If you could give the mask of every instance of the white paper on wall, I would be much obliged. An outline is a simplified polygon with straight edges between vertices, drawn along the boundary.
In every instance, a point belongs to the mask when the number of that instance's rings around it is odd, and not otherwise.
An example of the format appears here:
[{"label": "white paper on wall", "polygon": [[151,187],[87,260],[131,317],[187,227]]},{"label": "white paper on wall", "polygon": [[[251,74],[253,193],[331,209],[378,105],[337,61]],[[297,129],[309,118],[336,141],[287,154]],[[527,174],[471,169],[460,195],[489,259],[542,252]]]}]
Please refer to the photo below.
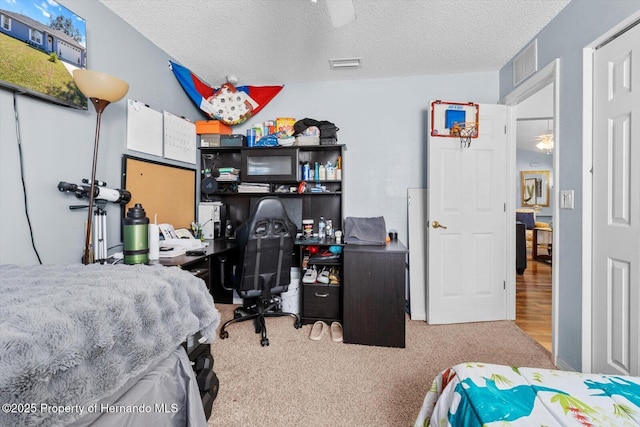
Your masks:
[{"label": "white paper on wall", "polygon": [[196,164],[196,128],[195,124],[188,120],[177,116],[169,112],[163,111],[164,122],[164,157],[170,159],[176,160],[192,164]]},{"label": "white paper on wall", "polygon": [[161,112],[152,109],[147,105],[138,101],[127,99],[127,149],[158,156],[163,156],[163,117]]}]

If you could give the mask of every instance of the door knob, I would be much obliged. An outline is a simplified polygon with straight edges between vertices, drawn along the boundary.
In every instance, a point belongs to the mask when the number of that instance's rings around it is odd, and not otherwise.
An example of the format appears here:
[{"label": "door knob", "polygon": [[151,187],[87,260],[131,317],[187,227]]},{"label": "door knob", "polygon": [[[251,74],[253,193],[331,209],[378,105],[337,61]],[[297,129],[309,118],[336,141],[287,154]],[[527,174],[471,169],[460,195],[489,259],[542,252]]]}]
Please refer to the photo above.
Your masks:
[{"label": "door knob", "polygon": [[437,221],[433,221],[432,223],[432,227],[435,229],[436,228],[442,228],[447,229],[447,227],[441,224]]}]

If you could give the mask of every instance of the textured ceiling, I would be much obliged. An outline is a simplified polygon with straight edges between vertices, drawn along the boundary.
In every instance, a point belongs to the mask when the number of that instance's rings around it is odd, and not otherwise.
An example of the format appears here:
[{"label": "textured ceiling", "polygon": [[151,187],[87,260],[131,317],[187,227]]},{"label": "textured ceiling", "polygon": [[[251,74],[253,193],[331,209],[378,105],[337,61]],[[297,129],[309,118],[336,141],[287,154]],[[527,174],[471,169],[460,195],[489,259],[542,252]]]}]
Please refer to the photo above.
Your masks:
[{"label": "textured ceiling", "polygon": [[[99,0],[164,51],[212,85],[224,83],[228,75],[237,75],[240,85],[261,85],[316,81],[362,79],[499,70],[510,59],[568,4],[569,0],[353,0],[357,18],[354,22],[338,28],[332,26],[323,0],[170,0]],[[355,70],[330,70],[328,59],[362,57],[362,68]]]}]

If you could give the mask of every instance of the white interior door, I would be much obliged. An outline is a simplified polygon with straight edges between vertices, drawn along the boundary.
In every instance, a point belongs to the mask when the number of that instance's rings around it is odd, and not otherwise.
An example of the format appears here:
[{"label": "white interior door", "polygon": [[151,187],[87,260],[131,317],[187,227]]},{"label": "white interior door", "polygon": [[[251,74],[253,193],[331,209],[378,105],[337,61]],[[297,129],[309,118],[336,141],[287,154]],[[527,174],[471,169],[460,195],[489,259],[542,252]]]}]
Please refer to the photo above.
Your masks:
[{"label": "white interior door", "polygon": [[640,277],[640,198],[638,190],[640,183],[640,151],[638,147],[640,132],[640,94],[637,90],[640,86],[640,26],[636,26],[597,50],[594,55],[593,122],[593,199],[592,371],[613,374],[640,375],[639,329]]},{"label": "white interior door", "polygon": [[[428,136],[428,160],[427,185],[428,189],[427,216],[428,225],[427,260],[427,322],[432,324],[498,320],[506,319],[506,220],[506,180],[516,178],[507,176],[506,135],[507,107],[502,105],[480,104],[479,111],[480,115],[479,136],[465,149],[458,138]],[[434,229],[435,221],[443,226]]]}]

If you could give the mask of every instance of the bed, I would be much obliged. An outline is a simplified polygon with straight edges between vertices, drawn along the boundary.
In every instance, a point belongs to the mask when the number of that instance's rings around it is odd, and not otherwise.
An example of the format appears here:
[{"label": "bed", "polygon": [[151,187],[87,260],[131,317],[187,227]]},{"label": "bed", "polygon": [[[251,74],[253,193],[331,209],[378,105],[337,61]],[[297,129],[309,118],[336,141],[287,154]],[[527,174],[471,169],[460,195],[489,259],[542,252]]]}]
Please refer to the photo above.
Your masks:
[{"label": "bed", "polygon": [[99,426],[104,425],[207,426],[195,373],[185,350],[185,343],[197,337],[201,343],[213,343],[220,318],[212,298],[202,280],[176,267],[136,265],[94,265],[55,265],[33,266],[0,265],[0,404],[0,425],[41,426]]},{"label": "bed", "polygon": [[414,426],[591,426],[640,426],[640,378],[615,375],[601,375],[523,367],[515,367],[478,363],[463,363],[445,370],[435,378],[425,398]]}]

